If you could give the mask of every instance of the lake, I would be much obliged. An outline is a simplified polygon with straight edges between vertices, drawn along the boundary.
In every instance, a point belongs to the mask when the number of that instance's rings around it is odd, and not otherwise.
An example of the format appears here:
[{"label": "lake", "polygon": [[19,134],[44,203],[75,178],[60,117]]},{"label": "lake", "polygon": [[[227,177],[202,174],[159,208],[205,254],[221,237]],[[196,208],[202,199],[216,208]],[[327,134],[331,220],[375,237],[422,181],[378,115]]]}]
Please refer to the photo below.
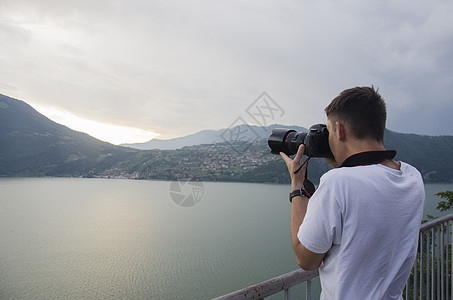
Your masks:
[{"label": "lake", "polygon": [[[0,178],[0,299],[208,299],[210,299],[297,269],[290,239],[290,205],[288,199],[289,185],[203,182],[197,184],[162,181],[144,181],[108,179],[48,178]],[[427,184],[426,189],[427,197],[426,214],[441,215],[434,209],[439,198],[433,196],[438,191],[453,190],[453,184]],[[314,289],[319,290],[316,282]]]}]

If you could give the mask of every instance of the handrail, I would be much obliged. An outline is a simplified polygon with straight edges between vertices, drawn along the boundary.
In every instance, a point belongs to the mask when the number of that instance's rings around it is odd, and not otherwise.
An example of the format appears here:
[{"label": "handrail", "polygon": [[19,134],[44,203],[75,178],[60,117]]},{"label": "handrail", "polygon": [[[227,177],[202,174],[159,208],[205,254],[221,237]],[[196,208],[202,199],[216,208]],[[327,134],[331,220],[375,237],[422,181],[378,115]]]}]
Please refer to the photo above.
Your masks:
[{"label": "handrail", "polygon": [[318,270],[312,271],[307,271],[300,269],[293,271],[265,281],[240,290],[216,298],[213,300],[220,300],[253,299],[261,299],[282,291],[287,290],[292,287],[306,281],[309,281],[313,278],[319,275]]},{"label": "handrail", "polygon": [[453,263],[451,255],[453,240],[453,214],[450,214],[425,223],[420,226],[419,244],[417,256],[410,276],[406,284],[405,295],[405,299],[452,299],[453,291],[453,278],[452,273],[453,267]]},{"label": "handrail", "polygon": [[420,231],[424,231],[432,228],[440,224],[448,221],[453,220],[453,214],[449,214],[442,217],[440,217],[425,223],[420,226]]},{"label": "handrail", "polygon": [[[215,300],[251,299],[262,299],[282,291],[285,291],[285,299],[289,299],[289,292],[290,288],[306,281],[307,283],[307,295],[306,299],[310,299],[311,280],[319,275],[318,270],[312,271],[305,271],[301,269],[293,271],[265,281],[237,291],[215,298],[213,299]],[[453,220],[453,214],[450,214],[425,223],[420,226],[420,233],[436,227],[446,222]],[[422,295],[423,285],[422,287],[423,282],[415,276],[414,281],[420,284],[419,289],[420,296]],[[453,269],[453,261],[451,261],[451,269],[446,268],[447,274]],[[450,296],[453,294],[453,277],[452,275],[451,291]],[[417,261],[413,269],[417,270]],[[424,270],[422,262],[421,272],[425,271]],[[443,236],[441,237],[442,245],[444,242]],[[421,249],[423,249],[423,241],[421,241]],[[408,297],[408,286],[406,292],[406,297]],[[434,271],[434,262],[431,267]],[[432,253],[431,258],[434,257],[434,253]],[[447,266],[449,263],[447,257]],[[436,251],[432,247],[433,252]],[[447,290],[449,286],[447,282]],[[420,259],[423,260],[423,255]],[[429,267],[427,271],[429,272]]]}]

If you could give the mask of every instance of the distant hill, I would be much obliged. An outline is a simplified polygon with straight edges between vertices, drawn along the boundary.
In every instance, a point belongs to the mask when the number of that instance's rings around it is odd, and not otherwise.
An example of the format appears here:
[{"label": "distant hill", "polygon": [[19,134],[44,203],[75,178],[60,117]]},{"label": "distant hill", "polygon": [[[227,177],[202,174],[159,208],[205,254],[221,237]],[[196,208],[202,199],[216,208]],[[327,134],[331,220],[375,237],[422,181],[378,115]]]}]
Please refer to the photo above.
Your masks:
[{"label": "distant hill", "polygon": [[431,136],[411,134],[404,134],[386,130],[384,139],[384,143],[387,149],[397,149],[397,154],[396,159],[404,161],[413,165],[423,174],[425,181],[430,182],[453,182],[453,136]]},{"label": "distant hill", "polygon": [[[262,127],[243,125],[229,129],[207,130],[185,137],[160,142],[162,149],[148,150],[140,150],[113,145],[96,139],[84,133],[75,131],[54,122],[39,113],[23,101],[0,95],[0,176],[69,176],[171,180],[175,178],[215,181],[262,182],[289,183],[289,176],[284,163],[278,155],[272,155],[266,141],[273,128],[292,128],[298,131],[305,131],[305,128],[275,124],[267,127]],[[420,170],[426,182],[453,182],[453,136],[428,136],[397,133],[386,129],[384,141],[386,148],[399,150],[396,159],[408,162]],[[310,164],[309,173],[312,180],[316,182],[331,167],[322,159],[314,159]],[[164,150],[168,148],[178,148],[175,150]]]},{"label": "distant hill", "polygon": [[265,127],[242,124],[243,125],[238,125],[231,128],[225,128],[218,130],[205,130],[182,137],[167,140],[157,139],[153,139],[147,142],[130,144],[122,144],[121,146],[129,147],[141,150],[150,150],[154,149],[167,150],[173,150],[180,149],[187,146],[191,146],[205,144],[220,143],[234,141],[252,141],[266,139],[269,137],[274,128],[290,128],[299,131],[307,132],[307,129],[299,126],[291,126],[275,124]]},{"label": "distant hill", "polygon": [[62,176],[66,175],[75,176],[81,175],[93,169],[104,169],[109,168],[115,163],[126,158],[137,151],[100,141],[84,133],[78,132],[56,123],[39,113],[29,105],[22,101],[5,96],[0,94],[0,176]]}]

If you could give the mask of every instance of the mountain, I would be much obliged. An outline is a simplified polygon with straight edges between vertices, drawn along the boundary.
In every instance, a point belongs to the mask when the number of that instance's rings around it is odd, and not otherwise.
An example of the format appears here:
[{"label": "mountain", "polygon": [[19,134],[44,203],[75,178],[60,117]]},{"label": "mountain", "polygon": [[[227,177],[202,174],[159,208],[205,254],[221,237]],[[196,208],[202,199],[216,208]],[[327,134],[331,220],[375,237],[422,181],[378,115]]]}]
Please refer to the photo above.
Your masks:
[{"label": "mountain", "polygon": [[153,139],[147,142],[142,143],[124,144],[120,145],[141,150],[149,150],[153,149],[168,150],[172,150],[179,149],[186,146],[190,146],[202,144],[208,144],[213,143],[220,142],[221,138],[220,137],[219,131],[213,130],[204,130],[197,133],[182,137],[175,138],[166,140],[162,139]]},{"label": "mountain", "polygon": [[384,140],[385,147],[388,149],[397,149],[397,154],[396,159],[404,161],[416,167],[422,174],[426,182],[453,182],[453,136],[431,136],[411,134],[404,134],[386,130]]},{"label": "mountain", "polygon": [[[175,178],[193,179],[203,181],[267,182],[282,183],[289,183],[289,176],[285,165],[280,156],[271,154],[266,139],[247,141],[228,143],[222,143],[188,146],[175,150],[151,150],[145,151],[120,163],[117,168],[125,171],[126,174],[137,174],[139,178],[171,180]],[[396,160],[404,161],[416,167],[421,173],[426,182],[453,182],[453,161],[452,157],[453,145],[453,136],[427,136],[411,134],[401,134],[386,129],[384,140],[387,149],[397,149]],[[318,183],[321,176],[331,168],[323,159],[315,158],[310,161],[309,176],[313,182]]]},{"label": "mountain", "polygon": [[[453,182],[453,145],[453,136],[432,136],[398,133],[387,129],[385,133],[384,142],[387,149],[397,149],[397,154],[396,159],[407,162],[418,168],[424,177],[425,181],[434,182],[442,182],[444,181]],[[240,136],[240,141],[258,141],[266,140],[270,135],[273,128],[286,128],[306,132],[306,128],[295,126],[289,126],[278,124],[274,124],[266,127],[260,127],[252,125],[242,125],[236,126],[230,129],[210,130],[205,130],[188,136],[167,140],[154,140],[141,144],[128,144],[127,146],[138,149],[150,149],[173,150],[185,147],[206,144],[231,143],[232,137]],[[274,162],[269,162],[273,167],[262,166],[256,167],[264,170],[267,175],[259,174],[269,179],[271,176],[270,172],[277,170],[278,163]],[[319,167],[322,172],[326,171],[328,167],[320,163]],[[266,143],[262,142],[262,146],[268,149]],[[315,177],[323,174],[314,172]],[[197,151],[195,146],[191,151]],[[235,181],[239,178],[236,173]],[[221,180],[226,180],[229,178],[224,178]]]},{"label": "mountain", "polygon": [[282,128],[293,129],[297,131],[302,131],[306,133],[307,129],[297,126],[280,125],[276,124],[264,127],[253,125],[242,124],[229,128],[225,128],[218,130],[205,130],[182,137],[167,140],[157,139],[153,139],[147,142],[130,144],[120,144],[123,146],[141,150],[150,150],[154,149],[167,150],[174,150],[189,146],[237,141],[250,141],[266,139],[269,137],[274,128]]},{"label": "mountain", "polygon": [[[298,131],[306,131],[301,127],[280,125],[276,124],[262,128],[254,126],[244,125],[222,130],[206,130],[190,136],[163,142],[165,147],[179,147],[175,150],[140,150],[113,145],[96,139],[84,133],[77,132],[50,120],[22,101],[0,95],[0,176],[71,176],[173,180],[174,178],[213,181],[260,182],[289,183],[289,176],[284,163],[278,155],[272,155],[266,141],[274,127],[293,128]],[[384,143],[388,149],[396,149],[398,153],[396,159],[410,163],[420,170],[426,182],[453,182],[453,136],[429,136],[410,134],[403,134],[386,130]],[[310,163],[309,174],[312,181],[316,182],[331,167],[322,159],[313,159]]]},{"label": "mountain", "polygon": [[84,133],[78,132],[56,123],[39,113],[26,103],[0,94],[0,176],[62,176],[67,175],[76,176],[81,175],[93,170],[110,168],[114,164],[137,152],[137,150],[116,146],[96,139]]}]

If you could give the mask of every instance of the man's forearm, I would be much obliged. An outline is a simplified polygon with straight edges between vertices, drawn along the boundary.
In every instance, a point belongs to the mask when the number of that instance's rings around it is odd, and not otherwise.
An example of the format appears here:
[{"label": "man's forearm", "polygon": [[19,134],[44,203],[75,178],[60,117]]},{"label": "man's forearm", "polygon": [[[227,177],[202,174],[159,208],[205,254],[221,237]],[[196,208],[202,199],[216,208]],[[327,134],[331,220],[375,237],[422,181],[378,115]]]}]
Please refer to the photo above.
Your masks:
[{"label": "man's forearm", "polygon": [[297,236],[299,228],[302,223],[305,216],[309,199],[307,197],[303,196],[297,196],[292,199],[291,218],[291,237],[294,250],[296,250],[296,246],[300,244],[299,240]]},{"label": "man's forearm", "polygon": [[298,265],[305,270],[313,270],[319,268],[325,255],[312,252],[305,248],[305,245],[301,244],[297,235],[300,227],[305,217],[307,209],[309,199],[304,196],[298,196],[293,198],[292,204],[291,217],[291,235],[293,247]]},{"label": "man's forearm", "polygon": [[[305,196],[297,196],[292,199],[291,218],[291,237],[294,250],[296,250],[296,246],[300,243],[297,235],[299,228],[302,223],[305,216],[309,199]],[[294,191],[303,188],[303,180],[304,176],[300,176],[300,178],[292,178],[291,183],[291,191]]]},{"label": "man's forearm", "polygon": [[[314,253],[305,248],[300,242],[297,236],[300,226],[305,218],[308,202],[308,198],[304,196],[297,196],[292,198],[291,221],[291,238],[298,265],[306,270],[316,269],[321,264],[324,254],[320,254]],[[309,162],[308,158],[306,162],[301,165],[301,159],[304,153],[305,147],[304,145],[300,145],[297,154],[293,160],[289,156],[282,152],[280,153],[288,168],[289,173],[291,177],[291,190],[293,191],[302,188],[304,179],[307,179],[306,174],[306,170]]]}]

